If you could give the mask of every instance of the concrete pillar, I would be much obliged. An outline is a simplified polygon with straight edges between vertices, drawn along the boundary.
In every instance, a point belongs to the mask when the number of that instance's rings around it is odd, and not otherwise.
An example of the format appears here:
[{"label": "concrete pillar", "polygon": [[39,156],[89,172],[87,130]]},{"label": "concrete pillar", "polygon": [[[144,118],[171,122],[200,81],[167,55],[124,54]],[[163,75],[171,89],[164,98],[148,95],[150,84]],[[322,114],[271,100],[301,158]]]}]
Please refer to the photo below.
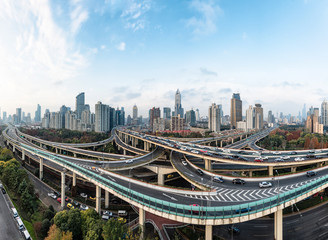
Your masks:
[{"label": "concrete pillar", "polygon": [[63,170],[61,173],[61,208],[64,209],[65,205],[65,197],[66,199],[65,194],[65,173]]},{"label": "concrete pillar", "polygon": [[109,206],[109,192],[105,190],[105,208],[108,208]]},{"label": "concrete pillar", "polygon": [[147,151],[147,142],[144,141],[144,151]]},{"label": "concrete pillar", "polygon": [[221,139],[220,144],[221,149],[223,146],[223,141]]},{"label": "concrete pillar", "polygon": [[213,226],[211,225],[206,225],[205,228],[205,240],[212,240],[213,230]]},{"label": "concrete pillar", "polygon": [[101,211],[101,188],[98,186],[96,186],[96,209],[97,213],[99,213],[100,215]]},{"label": "concrete pillar", "polygon": [[277,240],[282,240],[283,238],[283,211],[284,210],[280,209],[274,213],[274,239]]},{"label": "concrete pillar", "polygon": [[268,174],[269,176],[273,176],[273,166],[268,166]]},{"label": "concrete pillar", "polygon": [[26,151],[22,150],[22,161],[26,160],[25,159],[25,152]]},{"label": "concrete pillar", "polygon": [[43,158],[40,157],[39,159],[40,163],[39,172],[39,177],[41,181],[43,178]]},{"label": "concrete pillar", "polygon": [[234,138],[232,138],[231,142],[233,145],[234,141]]},{"label": "concrete pillar", "polygon": [[58,148],[55,148],[55,151],[57,155],[58,153]]},{"label": "concrete pillar", "polygon": [[216,142],[215,146],[218,147],[218,140],[216,140]]},{"label": "concrete pillar", "polygon": [[126,149],[123,149],[123,155],[126,155]]},{"label": "concrete pillar", "polygon": [[15,145],[13,145],[13,152],[15,152]]},{"label": "concrete pillar", "polygon": [[253,177],[253,171],[249,171],[249,177]]},{"label": "concrete pillar", "polygon": [[291,167],[291,171],[292,173],[296,173],[296,168],[298,167]]},{"label": "concrete pillar", "polygon": [[240,137],[240,140],[244,139],[243,138],[242,134]]},{"label": "concrete pillar", "polygon": [[73,172],[73,176],[71,177],[73,177],[72,182],[72,186],[75,187],[76,185],[76,174],[77,173]]},{"label": "concrete pillar", "polygon": [[211,171],[212,169],[212,164],[211,160],[207,159],[204,159],[205,165],[205,169]]},{"label": "concrete pillar", "polygon": [[159,170],[158,177],[158,185],[159,185],[163,186],[164,184],[164,174],[160,173],[160,172]]},{"label": "concrete pillar", "polygon": [[77,156],[76,153],[73,153],[74,158],[78,157]]},{"label": "concrete pillar", "polygon": [[140,236],[140,240],[143,240],[145,236],[145,211],[143,209],[139,208],[139,226],[141,231]]}]

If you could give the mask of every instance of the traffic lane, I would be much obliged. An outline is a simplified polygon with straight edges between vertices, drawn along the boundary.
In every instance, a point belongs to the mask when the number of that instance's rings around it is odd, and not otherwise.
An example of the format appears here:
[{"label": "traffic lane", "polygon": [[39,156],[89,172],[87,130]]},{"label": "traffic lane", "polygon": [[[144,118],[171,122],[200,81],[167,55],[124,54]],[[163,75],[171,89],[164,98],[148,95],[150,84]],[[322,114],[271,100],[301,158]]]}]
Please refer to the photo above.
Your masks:
[{"label": "traffic lane", "polygon": [[7,203],[5,197],[1,191],[0,196],[0,234],[1,232],[0,239],[6,240],[9,239],[23,239],[23,238],[18,228],[16,221],[13,216],[11,211],[6,203]]}]

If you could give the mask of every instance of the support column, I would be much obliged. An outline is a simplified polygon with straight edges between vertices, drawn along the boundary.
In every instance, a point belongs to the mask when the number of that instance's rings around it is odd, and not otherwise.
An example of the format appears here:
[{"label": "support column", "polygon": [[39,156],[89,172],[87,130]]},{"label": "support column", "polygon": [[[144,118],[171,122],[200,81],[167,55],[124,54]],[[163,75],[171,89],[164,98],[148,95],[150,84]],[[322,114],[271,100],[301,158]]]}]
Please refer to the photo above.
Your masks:
[{"label": "support column", "polygon": [[96,209],[97,213],[99,213],[100,215],[101,211],[101,188],[98,186],[96,186]]},{"label": "support column", "polygon": [[253,171],[249,171],[249,177],[253,177]]},{"label": "support column", "polygon": [[240,137],[240,140],[244,139],[243,138],[242,134]]},{"label": "support column", "polygon": [[43,178],[43,158],[40,157],[39,159],[40,163],[39,172],[39,177],[41,181]]},{"label": "support column", "polygon": [[216,142],[215,146],[218,147],[218,140],[216,140]]},{"label": "support column", "polygon": [[223,146],[223,141],[221,139],[220,144],[221,149]]},{"label": "support column", "polygon": [[13,152],[15,152],[15,145],[13,145]]},{"label": "support column", "polygon": [[163,186],[164,184],[164,174],[160,173],[160,172],[159,170],[158,177],[158,185],[159,185]]},{"label": "support column", "polygon": [[73,172],[72,177],[72,187],[71,191],[72,197],[75,197],[77,192],[76,185],[76,174],[77,173]]},{"label": "support column", "polygon": [[147,142],[144,141],[144,151],[147,151]]},{"label": "support column", "polygon": [[25,152],[26,151],[22,150],[22,161],[26,160],[25,159]]},{"label": "support column", "polygon": [[109,206],[109,192],[105,190],[105,208],[108,208]]},{"label": "support column", "polygon": [[277,240],[282,240],[283,238],[283,212],[281,208],[274,213],[274,239]]},{"label": "support column", "polygon": [[66,199],[65,194],[65,173],[63,170],[61,173],[61,208],[64,209],[65,205],[65,197]]},{"label": "support column", "polygon": [[213,226],[211,225],[206,225],[205,228],[205,240],[212,240],[213,230]]},{"label": "support column", "polygon": [[126,149],[123,149],[123,155],[126,155]]},{"label": "support column", "polygon": [[268,174],[269,176],[273,176],[273,166],[268,166]]},{"label": "support column", "polygon": [[75,187],[76,185],[76,174],[77,173],[73,172],[73,176],[71,177],[73,177],[72,182],[72,186]]},{"label": "support column", "polygon": [[76,153],[73,153],[74,158],[78,157],[77,156]]},{"label": "support column", "polygon": [[233,145],[234,141],[234,138],[232,138],[231,142]]},{"label": "support column", "polygon": [[292,173],[296,173],[296,168],[298,167],[291,167],[291,171]]},{"label": "support column", "polygon": [[143,209],[139,208],[139,226],[141,231],[140,236],[140,240],[143,240],[145,236],[145,211]]},{"label": "support column", "polygon": [[205,169],[211,171],[212,169],[212,164],[211,160],[207,159],[204,159],[205,165]]},{"label": "support column", "polygon": [[58,148],[55,148],[55,151],[57,155],[58,153]]}]

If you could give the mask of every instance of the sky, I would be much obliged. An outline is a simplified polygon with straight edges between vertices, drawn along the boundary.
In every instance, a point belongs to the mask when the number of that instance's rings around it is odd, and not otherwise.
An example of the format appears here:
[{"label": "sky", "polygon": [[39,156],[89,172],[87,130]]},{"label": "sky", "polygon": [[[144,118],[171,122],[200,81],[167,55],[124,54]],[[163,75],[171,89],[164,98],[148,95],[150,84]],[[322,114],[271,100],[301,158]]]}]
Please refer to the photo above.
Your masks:
[{"label": "sky", "polygon": [[57,112],[62,104],[75,109],[75,97],[81,92],[85,92],[87,102],[94,112],[94,105],[99,101],[114,107],[124,107],[127,115],[132,113],[132,108],[135,103],[141,115],[147,118],[149,109],[153,107],[174,107],[174,94],[178,88],[182,95],[182,105],[185,111],[198,108],[201,116],[207,115],[209,106],[213,103],[222,104],[224,113],[229,115],[231,94],[239,91],[243,104],[243,113],[250,104],[261,103],[265,113],[269,110],[297,115],[305,102],[309,106],[319,107],[322,101],[328,98],[328,0],[277,0],[273,1],[251,0],[247,1],[239,0],[104,0],[28,0],[22,1],[0,0],[0,110],[13,114],[18,106],[26,112],[31,112],[33,118],[37,103],[41,105],[43,113],[46,108]]}]

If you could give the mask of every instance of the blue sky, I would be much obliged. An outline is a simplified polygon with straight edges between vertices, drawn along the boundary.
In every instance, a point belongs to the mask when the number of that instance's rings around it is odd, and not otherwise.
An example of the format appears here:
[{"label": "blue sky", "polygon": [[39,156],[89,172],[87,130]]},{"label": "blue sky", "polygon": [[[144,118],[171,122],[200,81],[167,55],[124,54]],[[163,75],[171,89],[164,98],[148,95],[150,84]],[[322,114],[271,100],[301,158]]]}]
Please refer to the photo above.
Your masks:
[{"label": "blue sky", "polygon": [[265,112],[269,110],[295,114],[301,109],[304,103],[318,107],[328,95],[327,57],[328,53],[328,2],[323,0],[275,1],[189,0],[191,1],[153,0],[59,1],[49,1],[43,0],[23,1],[1,0],[0,5],[0,69],[1,89],[7,89],[0,93],[0,109],[13,113],[16,107],[22,107],[24,111],[34,113],[37,103],[41,103],[42,109],[48,108],[52,111],[57,111],[62,104],[74,107],[75,96],[83,90],[86,94],[86,102],[90,104],[92,109],[98,100],[115,107],[125,107],[127,114],[131,114],[133,105],[137,104],[140,114],[147,116],[148,109],[152,107],[174,106],[174,93],[178,87],[182,94],[182,104],[185,110],[199,108],[201,115],[206,115],[211,103],[223,104],[224,113],[229,113],[232,92],[240,92],[245,108],[259,102],[263,105]]}]

